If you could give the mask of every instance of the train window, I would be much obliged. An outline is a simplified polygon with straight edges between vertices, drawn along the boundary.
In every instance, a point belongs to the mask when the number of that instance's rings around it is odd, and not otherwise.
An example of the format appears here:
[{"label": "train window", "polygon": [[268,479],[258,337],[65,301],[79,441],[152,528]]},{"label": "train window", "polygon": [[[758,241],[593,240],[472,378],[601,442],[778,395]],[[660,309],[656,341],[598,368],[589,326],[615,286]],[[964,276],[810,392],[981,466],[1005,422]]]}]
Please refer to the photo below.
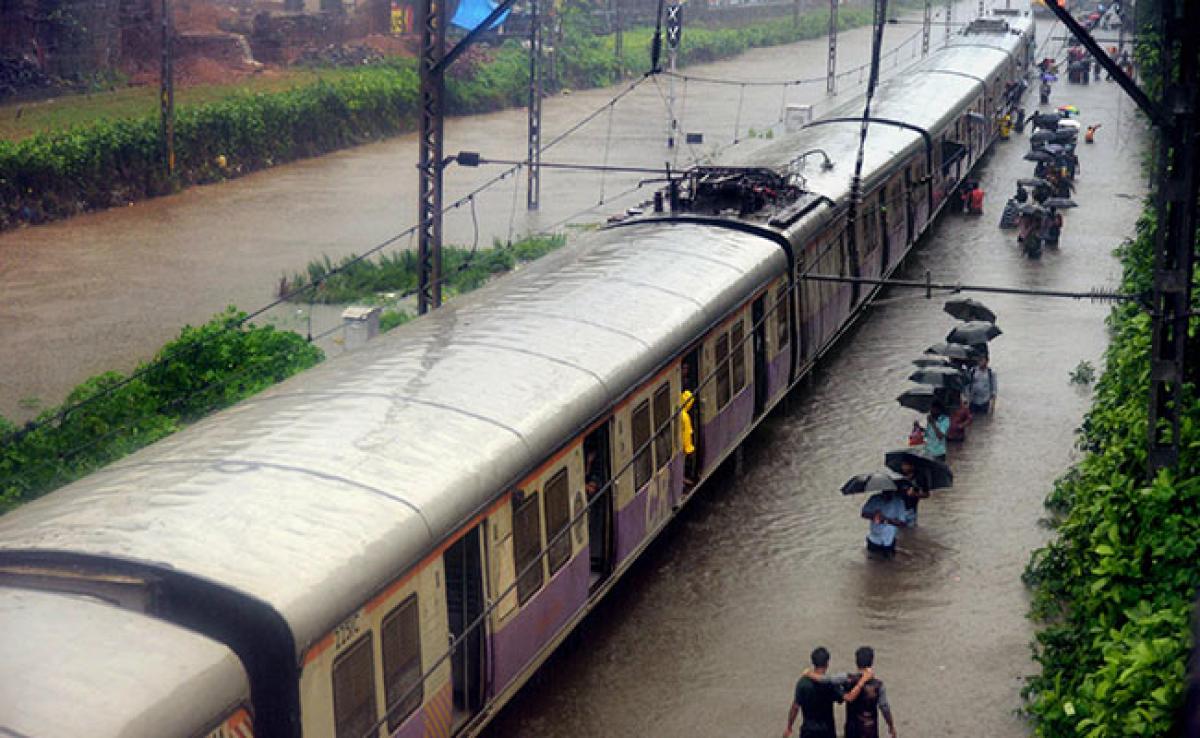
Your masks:
[{"label": "train window", "polygon": [[538,493],[534,492],[519,502],[514,504],[513,517],[513,532],[515,567],[518,573],[533,564],[526,573],[518,578],[517,586],[518,602],[522,605],[541,588],[544,578],[541,562],[541,534],[540,507],[538,503]]},{"label": "train window", "polygon": [[746,386],[746,371],[745,360],[746,346],[743,340],[744,336],[744,323],[740,318],[732,327],[730,337],[731,364],[733,384],[733,393],[737,394]]},{"label": "train window", "polygon": [[635,490],[640,490],[645,484],[649,482],[653,471],[653,461],[649,444],[651,437],[651,422],[649,401],[644,401],[633,410],[631,428],[632,436],[632,446],[636,454],[634,466]]},{"label": "train window", "polygon": [[[568,470],[564,467],[545,484],[545,509],[547,541],[553,541],[556,535],[567,527],[570,521],[570,494]],[[569,535],[564,535],[550,544],[547,558],[551,577],[569,560],[571,552],[571,541]]]},{"label": "train window", "polygon": [[335,662],[333,668],[333,688],[336,738],[361,738],[378,733],[372,730],[377,718],[376,711],[373,650],[371,633],[368,632],[351,645]]},{"label": "train window", "polygon": [[381,634],[383,668],[389,732],[397,730],[402,722],[420,705],[423,699],[423,683],[421,679],[421,663],[418,597],[414,594],[407,598],[383,619]]},{"label": "train window", "polygon": [[730,389],[730,377],[728,361],[729,351],[729,337],[727,333],[722,333],[717,337],[715,347],[715,361],[717,405],[718,411],[729,402],[731,394]]},{"label": "train window", "polygon": [[653,417],[654,427],[657,433],[654,444],[657,468],[662,469],[669,463],[673,452],[672,443],[673,437],[671,419],[671,400],[669,383],[663,383],[656,392],[653,399]]},{"label": "train window", "polygon": [[774,308],[776,312],[778,345],[781,348],[787,345],[790,339],[789,323],[788,296],[787,286],[779,287],[777,294]]}]

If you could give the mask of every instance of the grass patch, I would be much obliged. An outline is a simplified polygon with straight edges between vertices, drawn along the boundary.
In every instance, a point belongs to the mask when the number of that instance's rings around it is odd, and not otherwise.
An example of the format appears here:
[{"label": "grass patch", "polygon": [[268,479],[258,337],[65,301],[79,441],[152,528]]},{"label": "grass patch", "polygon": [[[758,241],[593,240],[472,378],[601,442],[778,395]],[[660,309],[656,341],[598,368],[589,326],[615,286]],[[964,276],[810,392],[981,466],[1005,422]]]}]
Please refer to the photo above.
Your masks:
[{"label": "grass patch", "polygon": [[[355,262],[356,255],[350,255],[336,262],[327,257],[310,262],[303,273],[297,273],[286,281],[288,291],[299,290],[309,284],[319,285],[314,289],[296,294],[295,301],[300,303],[341,304],[356,302],[391,304],[415,292],[417,285],[417,254],[413,251],[401,251],[375,259]],[[443,248],[443,291],[446,298],[476,289],[495,276],[512,270],[525,263],[533,261],[565,244],[565,235],[529,236],[510,245],[496,241],[491,249],[474,250],[462,247],[448,246]],[[406,321],[384,314],[384,321],[393,321],[391,327]]]}]

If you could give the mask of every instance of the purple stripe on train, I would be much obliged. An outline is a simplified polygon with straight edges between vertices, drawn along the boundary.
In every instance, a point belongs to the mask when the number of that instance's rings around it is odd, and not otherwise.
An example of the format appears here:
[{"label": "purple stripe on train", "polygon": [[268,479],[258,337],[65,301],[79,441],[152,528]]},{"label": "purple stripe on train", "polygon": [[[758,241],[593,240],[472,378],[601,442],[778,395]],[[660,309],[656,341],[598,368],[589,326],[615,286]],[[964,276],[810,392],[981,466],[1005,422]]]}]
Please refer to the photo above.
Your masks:
[{"label": "purple stripe on train", "polygon": [[725,451],[733,447],[738,437],[751,423],[754,406],[754,390],[752,384],[748,384],[739,394],[735,396],[717,416],[703,425],[702,432],[705,470],[710,470],[716,466],[716,462]]},{"label": "purple stripe on train", "polygon": [[790,368],[790,346],[785,346],[767,365],[767,397],[773,400],[787,387],[789,377],[788,373]]},{"label": "purple stripe on train", "polygon": [[589,574],[589,555],[586,547],[561,569],[493,636],[494,673],[493,694],[497,694],[513,681],[523,668],[529,664],[543,646],[560,631],[565,624],[586,603]]},{"label": "purple stripe on train", "polygon": [[422,738],[430,732],[426,729],[432,726],[437,726],[444,730],[448,730],[449,726],[452,697],[450,693],[452,687],[450,683],[446,683],[440,691],[429,698],[421,708],[414,711],[396,730],[391,733],[391,738]]}]

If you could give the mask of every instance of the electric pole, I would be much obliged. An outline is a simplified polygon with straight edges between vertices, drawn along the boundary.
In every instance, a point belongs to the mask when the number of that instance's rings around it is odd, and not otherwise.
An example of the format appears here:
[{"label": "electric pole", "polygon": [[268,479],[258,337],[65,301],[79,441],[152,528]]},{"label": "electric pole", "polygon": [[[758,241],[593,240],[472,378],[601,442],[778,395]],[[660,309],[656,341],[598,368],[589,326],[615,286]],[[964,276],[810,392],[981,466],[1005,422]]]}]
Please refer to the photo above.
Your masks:
[{"label": "electric pole", "polygon": [[672,74],[668,76],[668,111],[667,134],[667,148],[674,148],[678,124],[675,113],[675,75],[678,49],[681,40],[682,24],[682,5],[672,0],[666,6],[667,20],[666,29],[669,69]]},{"label": "electric pole", "polygon": [[175,168],[174,129],[174,86],[172,37],[173,27],[169,0],[161,0],[161,60],[160,83],[160,131],[163,149],[163,160],[168,180],[174,176]]},{"label": "electric pole", "polygon": [[932,14],[931,16],[932,0],[925,0],[924,4],[921,49],[922,58],[928,54],[930,41]]},{"label": "electric pole", "polygon": [[527,159],[528,163],[527,182],[527,210],[536,211],[540,206],[541,119],[543,91],[542,68],[542,55],[543,33],[541,17],[539,11],[539,0],[530,0],[531,23],[530,32],[530,80],[528,114],[528,142]]},{"label": "electric pole", "polygon": [[419,169],[418,270],[418,313],[423,314],[441,305],[441,266],[443,183],[443,103],[445,83],[441,64],[445,51],[444,5],[440,0],[426,0],[420,4],[418,23],[421,35],[419,53],[420,92],[419,97]]},{"label": "electric pole", "polygon": [[827,90],[828,95],[836,95],[836,67],[838,23],[837,14],[838,0],[830,0],[830,10],[828,34]]}]

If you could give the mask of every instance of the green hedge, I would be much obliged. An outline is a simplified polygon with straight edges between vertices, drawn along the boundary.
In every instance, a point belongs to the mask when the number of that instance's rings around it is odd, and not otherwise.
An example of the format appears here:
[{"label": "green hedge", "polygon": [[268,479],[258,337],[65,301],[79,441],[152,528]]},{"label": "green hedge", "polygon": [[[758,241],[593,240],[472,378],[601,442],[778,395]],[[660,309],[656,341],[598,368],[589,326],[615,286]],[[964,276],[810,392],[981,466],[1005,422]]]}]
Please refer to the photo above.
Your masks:
[{"label": "green hedge", "polygon": [[[1113,336],[1104,373],[1097,386],[1094,405],[1084,423],[1079,443],[1089,452],[1082,462],[1057,482],[1046,503],[1054,516],[1056,539],[1033,555],[1025,577],[1034,587],[1032,614],[1042,623],[1034,653],[1043,670],[1027,684],[1027,705],[1039,736],[1105,738],[1169,735],[1186,687],[1186,660],[1191,643],[1189,618],[1200,583],[1200,415],[1193,386],[1187,385],[1181,428],[1181,459],[1176,467],[1150,478],[1147,465],[1147,408],[1151,319],[1139,306],[1127,304],[1115,310],[1110,319]],[[1150,286],[1155,222],[1149,214],[1139,221],[1137,238],[1120,249],[1125,268],[1124,290],[1141,293]]]},{"label": "green hedge", "polygon": [[[0,229],[30,222],[36,223],[162,194],[183,186],[211,182],[411,130],[415,123],[418,76],[413,59],[389,62],[283,92],[236,95],[217,103],[179,108],[176,125],[177,179],[169,182],[162,171],[157,117],[108,120],[74,130],[39,135],[17,142],[0,141]],[[515,41],[493,51],[473,49],[452,68],[447,83],[448,109],[456,115],[489,111],[526,103],[528,71],[527,54]],[[649,65],[650,29],[634,29],[626,34],[625,69],[614,56],[611,38],[590,33],[581,17],[568,15],[555,76],[561,86],[580,88],[611,84],[626,75],[642,72]],[[790,19],[730,29],[688,29],[679,58],[685,64],[729,57],[752,47],[779,44],[824,34],[827,15],[815,10],[794,27]],[[871,19],[867,10],[846,7],[839,15],[842,26],[862,25]]]},{"label": "green hedge", "polygon": [[[132,379],[112,371],[95,376],[74,388],[61,407],[44,412],[37,421],[52,421],[27,433],[13,436],[14,426],[0,417],[0,513],[86,474],[176,431],[179,427],[255,393],[323,360],[323,352],[295,333],[247,324],[234,328],[246,315],[231,308],[200,327],[185,327],[177,338],[163,346],[145,374]],[[64,415],[62,409],[86,403]]]}]

